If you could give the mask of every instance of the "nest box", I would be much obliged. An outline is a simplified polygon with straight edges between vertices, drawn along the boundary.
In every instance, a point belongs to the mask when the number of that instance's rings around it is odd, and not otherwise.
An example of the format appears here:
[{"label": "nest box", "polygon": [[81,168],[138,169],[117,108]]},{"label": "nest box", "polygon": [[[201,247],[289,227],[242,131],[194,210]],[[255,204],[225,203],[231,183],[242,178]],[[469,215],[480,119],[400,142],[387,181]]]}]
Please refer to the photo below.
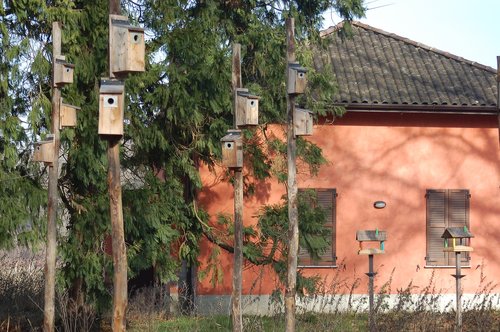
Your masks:
[{"label": "nest box", "polygon": [[254,126],[258,125],[258,111],[259,97],[251,94],[248,91],[248,89],[240,89],[242,88],[236,90],[236,125],[238,128],[243,127]]},{"label": "nest box", "polygon": [[306,109],[299,108],[295,108],[294,117],[294,134],[297,136],[309,136],[313,134],[313,116],[311,111]]},{"label": "nest box", "polygon": [[[359,243],[359,247],[358,254],[372,255],[375,254],[381,254],[385,253],[385,242],[387,238],[387,235],[385,231],[380,231],[378,229],[374,230],[361,230],[356,232],[356,239]],[[370,247],[372,248],[363,248],[363,242],[369,242],[374,243],[375,241],[378,245],[378,248]]]},{"label": "nest box", "polygon": [[[473,248],[470,245],[470,239],[474,237],[468,230],[466,226],[462,227],[452,227],[446,228],[442,236],[441,236],[444,240],[444,247],[443,252],[472,252]],[[451,241],[451,246],[449,245]]]},{"label": "nest box", "polygon": [[101,83],[99,97],[99,114],[98,135],[114,135],[123,136],[124,107],[124,82],[119,80],[101,80]]},{"label": "nest box", "polygon": [[305,92],[305,88],[307,83],[307,69],[300,66],[298,62],[290,62],[288,65],[288,80],[287,89],[288,94],[296,95],[297,94],[302,94]]},{"label": "nest box", "polygon": [[73,78],[74,70],[75,66],[65,61],[65,56],[59,56],[55,58],[53,70],[53,74],[54,86],[60,86],[73,83]]},{"label": "nest box", "polygon": [[64,127],[75,127],[76,125],[77,117],[76,115],[77,111],[81,109],[80,107],[75,106],[63,103],[63,99],[61,97],[60,102],[60,119],[59,126],[61,130],[63,126]]},{"label": "nest box", "polygon": [[243,168],[243,152],[241,132],[240,130],[228,130],[226,135],[221,139],[222,147],[222,164],[229,168]]},{"label": "nest box", "polygon": [[109,53],[111,71],[117,76],[123,75],[133,72],[145,72],[145,50],[144,29],[142,28],[130,25],[127,17],[118,15],[110,15],[110,37],[110,49]]},{"label": "nest box", "polygon": [[43,162],[48,164],[52,164],[54,160],[55,156],[55,143],[53,135],[48,135],[46,140],[34,143],[34,149],[33,160],[39,162]]}]

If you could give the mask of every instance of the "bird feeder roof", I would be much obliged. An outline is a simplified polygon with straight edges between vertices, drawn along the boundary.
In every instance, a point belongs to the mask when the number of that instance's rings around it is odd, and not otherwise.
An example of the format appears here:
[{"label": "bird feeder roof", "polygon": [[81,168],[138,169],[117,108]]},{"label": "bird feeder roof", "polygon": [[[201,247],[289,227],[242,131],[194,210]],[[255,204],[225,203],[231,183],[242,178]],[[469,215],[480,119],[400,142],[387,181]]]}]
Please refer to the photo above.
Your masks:
[{"label": "bird feeder roof", "polygon": [[441,237],[442,238],[473,238],[474,236],[470,233],[466,227],[450,227],[445,229],[445,231]]},{"label": "bird feeder roof", "polygon": [[356,240],[359,241],[384,241],[388,238],[387,237],[386,231],[370,230],[360,230],[356,232]]}]

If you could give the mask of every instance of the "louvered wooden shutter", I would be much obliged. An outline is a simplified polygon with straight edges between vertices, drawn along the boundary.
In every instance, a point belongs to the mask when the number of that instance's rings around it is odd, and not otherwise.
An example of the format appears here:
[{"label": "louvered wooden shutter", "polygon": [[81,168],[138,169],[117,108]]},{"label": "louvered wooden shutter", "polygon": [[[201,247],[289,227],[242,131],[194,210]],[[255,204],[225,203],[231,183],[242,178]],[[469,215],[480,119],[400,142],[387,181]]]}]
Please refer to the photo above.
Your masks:
[{"label": "louvered wooden shutter", "polygon": [[326,214],[326,220],[324,226],[331,229],[331,244],[320,257],[320,260],[311,260],[310,256],[306,249],[299,248],[298,259],[298,266],[334,266],[336,263],[336,189],[316,189],[317,197],[317,202],[320,207],[323,208]]},{"label": "louvered wooden shutter", "polygon": [[[448,190],[448,227],[465,227],[469,228],[469,190]],[[467,264],[468,266],[469,258],[470,256],[468,252],[462,252],[461,255],[462,261],[462,265]],[[455,253],[448,253],[448,265],[455,266]]]},{"label": "louvered wooden shutter", "polygon": [[[441,237],[446,227],[461,227],[465,226],[469,227],[469,190],[446,190],[427,190],[426,199],[427,197],[427,230],[426,234],[427,244],[427,253],[426,260],[427,265],[440,266],[455,266],[455,254],[443,252],[444,243]],[[468,264],[469,258],[469,253],[463,253],[463,262]]]},{"label": "louvered wooden shutter", "polygon": [[447,206],[446,201],[446,190],[427,190],[427,209],[426,213],[427,217],[427,232],[426,236],[427,244],[427,252],[426,261],[427,265],[447,265],[447,258],[443,250],[443,240],[441,237],[446,227],[446,213],[447,215],[446,206]]}]

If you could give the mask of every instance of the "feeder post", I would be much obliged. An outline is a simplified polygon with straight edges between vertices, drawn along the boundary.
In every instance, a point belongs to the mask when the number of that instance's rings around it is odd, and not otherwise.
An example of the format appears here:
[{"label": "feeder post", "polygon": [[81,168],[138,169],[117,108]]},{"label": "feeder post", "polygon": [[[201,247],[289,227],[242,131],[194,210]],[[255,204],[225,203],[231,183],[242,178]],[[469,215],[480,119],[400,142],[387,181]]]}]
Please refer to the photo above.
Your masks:
[{"label": "feeder post", "polygon": [[461,275],[461,253],[462,252],[458,251],[455,253],[456,259],[456,274],[452,276],[454,276],[456,280],[456,321],[455,332],[462,332],[462,308],[461,301],[462,293],[461,284],[461,280],[465,275]]},{"label": "feeder post", "polygon": [[374,277],[378,273],[374,272],[373,265],[374,256],[375,255],[371,254],[368,257],[369,266],[369,270],[366,274],[369,278],[369,283],[368,287],[369,293],[369,328],[370,332],[374,332],[375,330],[374,306]]}]

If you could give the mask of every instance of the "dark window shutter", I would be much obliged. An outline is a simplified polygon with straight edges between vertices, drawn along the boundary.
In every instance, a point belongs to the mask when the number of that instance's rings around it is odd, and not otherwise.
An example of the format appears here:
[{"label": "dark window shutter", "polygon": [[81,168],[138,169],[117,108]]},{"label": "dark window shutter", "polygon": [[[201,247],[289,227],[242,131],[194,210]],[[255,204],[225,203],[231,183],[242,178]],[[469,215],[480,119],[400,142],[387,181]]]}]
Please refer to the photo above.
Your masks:
[{"label": "dark window shutter", "polygon": [[446,227],[446,217],[447,213],[446,208],[446,190],[427,190],[426,199],[427,197],[427,209],[426,213],[427,219],[427,235],[426,233],[427,248],[426,265],[447,265],[447,259],[446,255],[443,251],[443,241],[441,237]]},{"label": "dark window shutter", "polygon": [[[460,227],[467,226],[469,229],[469,191],[461,189],[451,189],[449,190],[427,190],[427,254],[426,261],[427,265],[446,266],[455,266],[455,253],[443,253],[443,240],[441,237],[446,227]],[[469,253],[462,253],[462,262],[468,264],[469,258]]]},{"label": "dark window shutter", "polygon": [[306,249],[299,248],[298,259],[298,266],[332,266],[336,264],[336,189],[316,189],[317,199],[317,204],[326,211],[326,216],[325,227],[331,228],[331,244],[320,257],[320,260],[311,260],[310,256]]},{"label": "dark window shutter", "polygon": [[[448,203],[449,207],[448,220],[448,227],[465,227],[469,228],[469,190],[448,190]],[[468,252],[463,252],[465,253],[461,253],[462,265],[467,264],[468,266],[470,256]],[[456,266],[455,259],[455,253],[449,253],[448,264],[452,266]]]}]

